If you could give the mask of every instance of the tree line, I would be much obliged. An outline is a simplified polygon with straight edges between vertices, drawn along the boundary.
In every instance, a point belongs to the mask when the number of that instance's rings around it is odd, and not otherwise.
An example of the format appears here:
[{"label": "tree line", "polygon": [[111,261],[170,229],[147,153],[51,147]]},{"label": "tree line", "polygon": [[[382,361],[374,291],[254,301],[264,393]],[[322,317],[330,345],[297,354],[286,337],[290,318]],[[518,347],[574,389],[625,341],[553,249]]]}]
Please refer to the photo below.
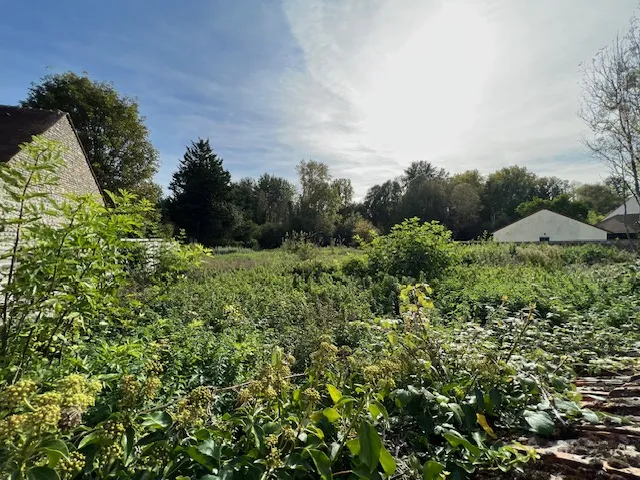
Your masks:
[{"label": "tree line", "polygon": [[322,244],[334,241],[353,245],[356,235],[364,239],[374,231],[385,234],[396,224],[407,218],[417,217],[423,221],[438,221],[450,229],[456,238],[465,240],[475,238],[542,209],[548,209],[585,222],[596,223],[608,212],[619,205],[622,199],[614,181],[577,185],[556,177],[539,176],[524,167],[517,166],[505,167],[484,177],[475,169],[452,175],[426,161],[414,161],[400,176],[370,188],[362,202],[353,201],[353,190],[349,179],[333,178],[327,165],[314,161],[302,161],[297,167],[300,191],[288,180],[265,173],[257,179],[245,178],[233,183],[220,157],[214,153],[208,140],[200,139],[187,148],[170,185],[171,195],[165,202],[165,219],[186,233],[188,237],[206,245],[232,244],[266,248],[277,247],[288,232],[306,232]]},{"label": "tree line", "polygon": [[476,238],[544,208],[593,224],[597,223],[606,213],[620,204],[629,191],[628,182],[614,170],[610,178],[601,183],[577,185],[553,176],[540,176],[521,166],[506,167],[484,176],[476,169],[453,174],[427,161],[415,161],[396,177],[370,188],[361,201],[354,201],[350,179],[334,177],[326,164],[314,160],[302,161],[297,166],[299,188],[287,179],[266,173],[257,179],[245,178],[234,182],[207,138],[195,140],[187,148],[169,185],[170,194],[163,198],[162,189],[152,179],[158,168],[158,155],[149,138],[149,131],[134,99],[121,95],[111,83],[92,81],[88,76],[67,72],[45,76],[39,83],[32,85],[22,105],[35,108],[58,109],[69,113],[102,188],[113,191],[126,189],[148,199],[157,206],[151,222],[156,224],[154,231],[185,235],[187,239],[209,246],[228,245],[269,248],[277,247],[289,232],[305,232],[322,244],[333,242],[353,244],[357,236],[365,239],[373,232],[385,233],[405,218],[417,217],[424,221],[436,220],[448,227],[457,239],[466,240]]}]

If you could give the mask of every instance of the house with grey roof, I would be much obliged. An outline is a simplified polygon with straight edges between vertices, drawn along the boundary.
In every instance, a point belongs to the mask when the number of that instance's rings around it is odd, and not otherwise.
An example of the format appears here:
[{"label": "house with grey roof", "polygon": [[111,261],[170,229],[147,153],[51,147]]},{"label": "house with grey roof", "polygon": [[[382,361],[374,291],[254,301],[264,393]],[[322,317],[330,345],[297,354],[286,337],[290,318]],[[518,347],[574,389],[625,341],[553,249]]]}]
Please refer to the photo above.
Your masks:
[{"label": "house with grey roof", "polygon": [[610,237],[625,238],[628,236],[632,238],[637,237],[640,232],[640,205],[635,196],[630,196],[624,203],[606,215],[603,220],[596,225],[610,232]]}]

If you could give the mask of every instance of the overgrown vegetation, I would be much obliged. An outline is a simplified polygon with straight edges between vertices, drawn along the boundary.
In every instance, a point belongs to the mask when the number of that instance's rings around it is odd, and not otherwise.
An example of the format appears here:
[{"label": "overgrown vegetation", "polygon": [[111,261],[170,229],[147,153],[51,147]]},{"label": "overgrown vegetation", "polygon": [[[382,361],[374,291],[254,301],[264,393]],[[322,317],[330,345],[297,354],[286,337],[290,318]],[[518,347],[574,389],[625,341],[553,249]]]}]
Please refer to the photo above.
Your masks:
[{"label": "overgrown vegetation", "polygon": [[15,233],[9,271],[2,273],[2,362],[0,394],[0,468],[4,476],[17,479],[126,478],[204,479],[386,478],[411,479],[469,478],[477,472],[521,470],[538,457],[533,449],[514,440],[524,434],[551,435],[578,422],[623,422],[617,418],[582,408],[572,380],[577,373],[627,370],[635,360],[612,361],[607,358],[632,351],[638,339],[638,290],[640,271],[630,253],[604,246],[513,246],[492,244],[462,245],[452,242],[450,232],[440,224],[406,220],[384,236],[371,236],[361,250],[318,246],[305,234],[290,235],[279,251],[211,251],[170,241],[153,250],[130,239],[144,228],[144,214],[149,205],[124,192],[112,196],[116,207],[107,209],[89,197],[54,202],[43,187],[54,184],[60,151],[57,145],[38,139],[25,149],[32,159],[16,168],[1,166],[13,202],[2,202],[7,230]]}]

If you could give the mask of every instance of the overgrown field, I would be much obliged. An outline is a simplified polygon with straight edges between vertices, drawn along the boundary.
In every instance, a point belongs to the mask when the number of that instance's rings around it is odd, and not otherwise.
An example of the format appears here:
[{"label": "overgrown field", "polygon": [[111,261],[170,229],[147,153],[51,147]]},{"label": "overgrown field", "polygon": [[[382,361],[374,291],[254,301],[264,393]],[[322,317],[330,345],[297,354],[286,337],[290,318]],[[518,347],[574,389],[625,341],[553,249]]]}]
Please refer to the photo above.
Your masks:
[{"label": "overgrown field", "polygon": [[[617,371],[634,367],[602,359],[636,349],[638,304],[636,291],[640,273],[629,254],[605,247],[507,247],[490,244],[466,246],[449,243],[420,246],[420,236],[439,239],[442,232],[420,231],[420,225],[408,224],[392,243],[369,245],[368,250],[318,249],[303,242],[275,251],[219,254],[192,264],[175,255],[164,258],[163,274],[133,265],[113,307],[89,329],[78,328],[66,347],[33,359],[16,384],[5,386],[2,396],[3,469],[16,478],[257,478],[468,478],[475,472],[523,468],[537,457],[534,450],[514,440],[526,432],[548,435],[575,422],[602,422],[604,415],[578,407],[579,395],[570,382],[577,372]],[[400,271],[406,264],[432,278],[406,277]],[[431,247],[445,253],[441,258],[425,256]]]},{"label": "overgrown field", "polygon": [[[57,226],[39,221],[44,209],[29,206],[44,195],[19,188],[24,172],[5,170],[9,193],[21,215],[9,223],[21,239],[5,257],[12,261],[3,276],[0,341],[0,473],[11,479],[273,479],[318,478],[419,479],[464,478],[526,468],[538,454],[516,440],[526,434],[550,436],[579,422],[624,422],[619,418],[579,407],[580,395],[572,384],[576,374],[626,371],[637,367],[630,353],[637,351],[640,270],[633,255],[611,247],[506,246],[493,244],[461,245],[451,241],[451,233],[439,224],[408,220],[357,249],[317,248],[300,236],[290,237],[279,251],[208,253],[200,247],[168,243],[149,258],[149,251],[125,239],[144,229],[145,206],[126,193],[112,196],[113,209],[84,197],[48,203],[46,212],[63,219]],[[35,145],[43,160],[31,172],[32,183],[43,188],[53,180],[55,153],[50,146]]]}]

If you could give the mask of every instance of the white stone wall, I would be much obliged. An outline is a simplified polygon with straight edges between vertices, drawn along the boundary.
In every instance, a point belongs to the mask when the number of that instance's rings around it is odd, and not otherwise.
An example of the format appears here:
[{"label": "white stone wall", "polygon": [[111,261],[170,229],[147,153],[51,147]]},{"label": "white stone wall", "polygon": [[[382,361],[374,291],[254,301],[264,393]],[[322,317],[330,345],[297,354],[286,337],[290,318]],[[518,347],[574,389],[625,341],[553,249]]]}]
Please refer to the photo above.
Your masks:
[{"label": "white stone wall", "polygon": [[592,226],[547,210],[542,210],[497,231],[493,235],[495,242],[539,242],[541,237],[548,237],[550,242],[595,241],[607,241],[607,232]]}]

